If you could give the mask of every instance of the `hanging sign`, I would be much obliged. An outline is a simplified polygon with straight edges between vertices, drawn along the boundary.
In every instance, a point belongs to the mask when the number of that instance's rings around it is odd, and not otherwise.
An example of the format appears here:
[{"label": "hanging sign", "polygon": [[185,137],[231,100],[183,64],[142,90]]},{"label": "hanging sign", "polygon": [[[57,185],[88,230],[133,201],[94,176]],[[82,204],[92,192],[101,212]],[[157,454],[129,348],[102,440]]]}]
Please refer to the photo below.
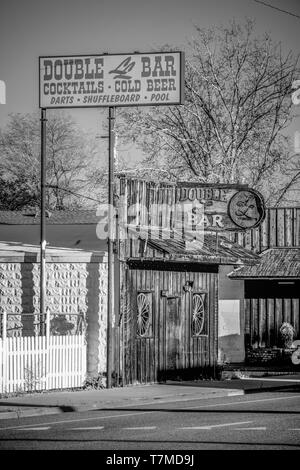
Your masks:
[{"label": "hanging sign", "polygon": [[40,95],[39,104],[40,108],[102,107],[152,105],[169,105],[182,104],[184,97],[184,56],[182,52],[159,52],[155,53],[140,53],[116,55],[104,55],[39,57]]},{"label": "hanging sign", "polygon": [[[264,200],[259,192],[244,185],[216,184],[208,185],[202,185],[195,183],[183,183],[178,183],[176,190],[176,206],[180,208],[193,203],[195,207],[191,210],[194,212],[194,223],[195,227],[216,231],[234,230],[234,231],[250,229],[257,227],[263,221],[265,214]],[[199,214],[197,218],[197,210]]]}]

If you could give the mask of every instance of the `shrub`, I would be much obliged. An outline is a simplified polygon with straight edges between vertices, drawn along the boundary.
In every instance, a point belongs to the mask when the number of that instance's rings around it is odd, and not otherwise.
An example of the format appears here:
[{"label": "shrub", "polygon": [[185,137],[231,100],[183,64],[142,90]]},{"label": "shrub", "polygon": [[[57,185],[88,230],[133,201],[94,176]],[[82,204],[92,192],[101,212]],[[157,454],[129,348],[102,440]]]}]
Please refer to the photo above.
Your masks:
[{"label": "shrub", "polygon": [[106,379],[103,374],[104,373],[98,373],[98,375],[92,376],[87,376],[83,385],[83,388],[86,389],[102,389],[106,387]]},{"label": "shrub", "polygon": [[281,325],[280,330],[280,335],[282,343],[285,348],[290,348],[293,342],[295,331],[293,327],[290,323],[286,322],[285,322]]}]

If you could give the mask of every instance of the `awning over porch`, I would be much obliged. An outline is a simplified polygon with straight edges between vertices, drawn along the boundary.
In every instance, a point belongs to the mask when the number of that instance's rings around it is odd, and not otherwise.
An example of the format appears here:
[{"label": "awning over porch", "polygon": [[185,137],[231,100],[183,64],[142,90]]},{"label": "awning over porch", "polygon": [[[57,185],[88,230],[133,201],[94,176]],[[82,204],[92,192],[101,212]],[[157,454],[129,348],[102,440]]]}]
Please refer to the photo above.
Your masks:
[{"label": "awning over porch", "polygon": [[300,247],[278,247],[274,248],[271,248],[263,252],[259,255],[260,261],[258,264],[245,266],[241,267],[230,273],[227,275],[232,279],[279,279],[286,278],[291,279],[300,279]]},{"label": "awning over porch", "polygon": [[244,248],[236,243],[232,242],[222,235],[218,235],[211,232],[205,232],[202,239],[192,239],[188,240],[183,238],[180,233],[174,231],[170,237],[165,239],[152,236],[148,238],[146,233],[139,233],[138,238],[141,241],[140,252],[142,258],[150,258],[147,248],[150,248],[164,254],[168,260],[187,261],[192,261],[201,263],[220,264],[247,265],[259,262],[259,256],[251,251]]}]

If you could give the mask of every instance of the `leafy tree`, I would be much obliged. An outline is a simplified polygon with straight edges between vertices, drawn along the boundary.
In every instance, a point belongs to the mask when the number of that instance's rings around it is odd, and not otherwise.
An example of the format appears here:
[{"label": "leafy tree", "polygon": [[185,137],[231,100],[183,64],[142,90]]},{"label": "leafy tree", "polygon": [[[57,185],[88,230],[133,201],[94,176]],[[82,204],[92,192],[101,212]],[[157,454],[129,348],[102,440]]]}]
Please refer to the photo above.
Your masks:
[{"label": "leafy tree", "polygon": [[[94,148],[86,135],[79,131],[71,117],[61,113],[49,114],[46,133],[47,163],[46,167],[47,179],[47,209],[63,210],[61,209],[81,207],[86,205],[86,200],[77,196],[78,192],[84,196],[88,191],[89,182],[87,174],[94,157]],[[18,209],[28,205],[38,205],[40,192],[40,119],[38,115],[32,114],[12,114],[6,128],[0,134],[0,166],[2,182],[2,205]],[[14,194],[18,196],[18,201],[15,205],[8,202],[13,199]]]},{"label": "leafy tree", "polygon": [[9,180],[4,177],[0,174],[0,210],[19,210],[24,208],[28,206],[30,207],[38,205],[38,197],[36,193],[32,189],[32,188],[22,177],[18,178],[14,178]]},{"label": "leafy tree", "polygon": [[169,171],[169,178],[192,179],[202,182],[246,183],[262,191],[266,197],[286,194],[284,187],[289,184],[294,188],[300,178],[297,156],[290,153],[290,143],[286,130],[293,117],[291,111],[291,96],[292,84],[297,72],[297,61],[291,53],[283,54],[280,44],[274,44],[268,33],[262,38],[254,37],[254,24],[249,19],[243,26],[232,22],[230,26],[204,30],[196,27],[196,36],[189,44],[186,56],[185,83],[185,104],[180,106],[126,109],[122,113],[122,119],[119,123],[118,135],[126,141],[134,139],[147,156],[142,166],[162,168]]}]

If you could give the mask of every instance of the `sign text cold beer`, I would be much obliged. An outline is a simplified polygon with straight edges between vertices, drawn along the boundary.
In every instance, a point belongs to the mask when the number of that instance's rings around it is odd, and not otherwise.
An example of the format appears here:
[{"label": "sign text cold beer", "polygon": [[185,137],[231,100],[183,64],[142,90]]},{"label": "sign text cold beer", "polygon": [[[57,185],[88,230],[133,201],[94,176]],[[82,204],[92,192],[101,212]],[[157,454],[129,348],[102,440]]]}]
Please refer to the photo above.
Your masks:
[{"label": "sign text cold beer", "polygon": [[159,53],[120,55],[73,56],[65,57],[40,57],[40,108],[72,107],[113,106],[172,104],[181,104],[183,100],[183,74],[184,60],[182,52],[170,52],[166,53]]}]

